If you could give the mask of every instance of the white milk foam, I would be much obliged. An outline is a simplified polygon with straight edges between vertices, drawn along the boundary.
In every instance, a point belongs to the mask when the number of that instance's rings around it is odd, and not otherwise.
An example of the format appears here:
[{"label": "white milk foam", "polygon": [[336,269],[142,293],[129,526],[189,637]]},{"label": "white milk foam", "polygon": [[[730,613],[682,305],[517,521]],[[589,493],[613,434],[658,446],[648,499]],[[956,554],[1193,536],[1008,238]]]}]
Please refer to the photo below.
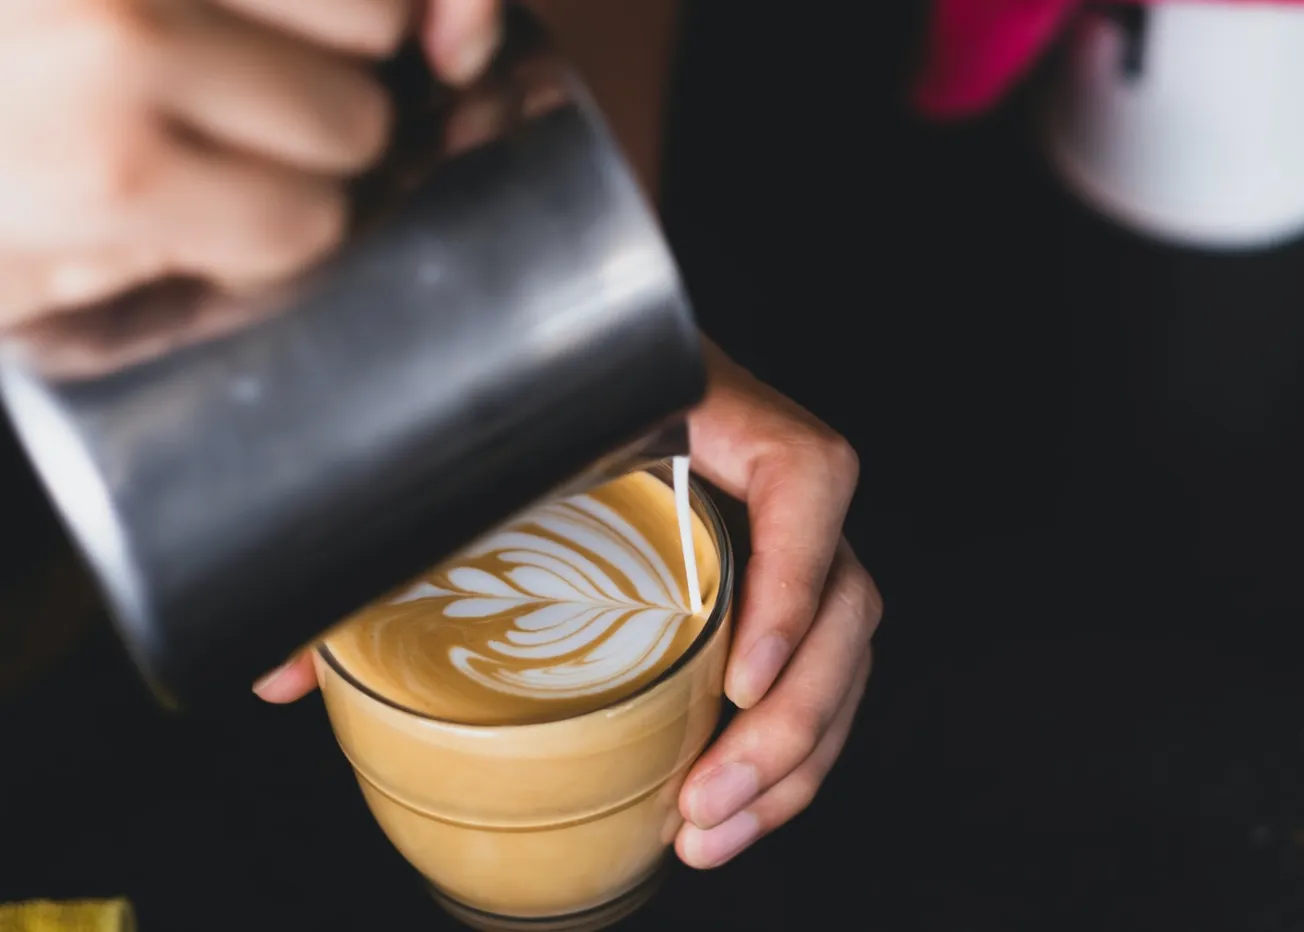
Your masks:
[{"label": "white milk foam", "polygon": [[[521,697],[555,699],[584,697],[618,689],[663,661],[684,624],[703,609],[688,498],[688,459],[678,457],[674,464],[675,500],[689,592],[688,605],[674,575],[646,537],[614,510],[593,497],[583,494],[542,506],[517,523],[480,541],[463,555],[468,560],[491,554],[514,567],[499,576],[471,566],[453,566],[444,574],[450,589],[422,581],[392,599],[391,604],[434,598],[443,600],[442,615],[470,624],[500,622],[505,615],[515,615],[499,637],[480,642],[479,649],[460,645],[449,648],[449,661],[464,675],[487,688]],[[632,586],[632,592],[585,555],[585,550],[619,571]],[[550,533],[550,538],[531,532],[531,524]]]},{"label": "white milk foam", "polygon": [[689,480],[690,470],[690,460],[688,456],[679,456],[673,458],[673,482],[678,523],[691,608],[694,615],[702,610],[702,602],[693,535]]}]

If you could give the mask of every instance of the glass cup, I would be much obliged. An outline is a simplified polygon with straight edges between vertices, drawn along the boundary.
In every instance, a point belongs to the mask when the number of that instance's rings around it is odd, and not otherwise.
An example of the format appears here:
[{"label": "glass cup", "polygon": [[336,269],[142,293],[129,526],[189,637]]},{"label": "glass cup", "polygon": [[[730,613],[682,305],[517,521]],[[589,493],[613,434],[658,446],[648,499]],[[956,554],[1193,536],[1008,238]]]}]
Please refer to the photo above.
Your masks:
[{"label": "glass cup", "polygon": [[[723,522],[704,489],[694,481],[690,501],[717,550],[720,569],[718,596],[708,621],[692,646],[661,676],[640,691],[606,707],[571,718],[529,725],[473,726],[428,717],[402,707],[358,683],[323,644],[316,652],[317,674],[332,727],[354,769],[367,804],[391,843],[425,877],[442,906],[467,925],[484,930],[539,929],[600,929],[633,912],[651,897],[681,823],[677,800],[686,772],[713,735],[721,711],[724,673],[731,633],[732,550]],[[669,485],[670,469],[659,465],[647,470]]]}]

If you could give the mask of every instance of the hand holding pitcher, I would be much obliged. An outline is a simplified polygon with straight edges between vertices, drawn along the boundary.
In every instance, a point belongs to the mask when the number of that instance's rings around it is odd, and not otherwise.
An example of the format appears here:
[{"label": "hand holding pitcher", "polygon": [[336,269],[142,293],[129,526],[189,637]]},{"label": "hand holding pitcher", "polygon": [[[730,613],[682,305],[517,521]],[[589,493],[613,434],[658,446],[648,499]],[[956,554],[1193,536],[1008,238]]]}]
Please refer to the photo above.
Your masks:
[{"label": "hand holding pitcher", "polygon": [[440,76],[454,83],[469,81],[484,66],[497,41],[497,5],[490,2],[415,4],[403,0],[22,0],[0,9],[0,82],[23,91],[0,96],[0,332],[44,316],[85,307],[169,274],[192,276],[237,289],[290,277],[336,247],[347,223],[343,183],[375,162],[389,141],[390,101],[368,69],[418,28]]}]

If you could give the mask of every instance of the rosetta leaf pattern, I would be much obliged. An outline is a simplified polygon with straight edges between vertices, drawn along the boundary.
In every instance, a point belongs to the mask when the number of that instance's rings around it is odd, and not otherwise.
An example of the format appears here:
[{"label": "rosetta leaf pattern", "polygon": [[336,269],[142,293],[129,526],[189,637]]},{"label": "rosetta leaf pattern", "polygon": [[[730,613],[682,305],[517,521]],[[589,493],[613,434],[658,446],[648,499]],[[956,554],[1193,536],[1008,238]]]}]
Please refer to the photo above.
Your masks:
[{"label": "rosetta leaf pattern", "polygon": [[[470,646],[461,643],[448,648],[452,667],[482,686],[504,693],[533,698],[578,698],[612,690],[637,679],[664,660],[690,613],[682,586],[652,543],[624,517],[592,496],[582,495],[538,509],[527,522],[506,528],[469,549],[461,562],[445,569],[438,585],[423,580],[394,598],[396,603],[438,598],[446,623],[489,625],[495,635]],[[498,574],[483,569],[485,556],[502,569]]]}]

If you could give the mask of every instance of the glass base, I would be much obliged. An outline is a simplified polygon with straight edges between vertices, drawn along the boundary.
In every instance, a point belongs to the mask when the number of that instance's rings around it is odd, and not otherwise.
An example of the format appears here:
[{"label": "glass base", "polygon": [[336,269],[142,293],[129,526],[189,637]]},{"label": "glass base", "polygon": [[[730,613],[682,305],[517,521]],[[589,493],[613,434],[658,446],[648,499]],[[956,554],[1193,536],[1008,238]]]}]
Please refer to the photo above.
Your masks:
[{"label": "glass base", "polygon": [[654,870],[631,888],[611,901],[580,912],[556,916],[532,917],[516,917],[499,915],[474,908],[452,898],[432,884],[429,889],[438,904],[457,921],[479,932],[599,932],[630,916],[649,902],[658,891],[670,867],[670,859],[664,857]]}]

